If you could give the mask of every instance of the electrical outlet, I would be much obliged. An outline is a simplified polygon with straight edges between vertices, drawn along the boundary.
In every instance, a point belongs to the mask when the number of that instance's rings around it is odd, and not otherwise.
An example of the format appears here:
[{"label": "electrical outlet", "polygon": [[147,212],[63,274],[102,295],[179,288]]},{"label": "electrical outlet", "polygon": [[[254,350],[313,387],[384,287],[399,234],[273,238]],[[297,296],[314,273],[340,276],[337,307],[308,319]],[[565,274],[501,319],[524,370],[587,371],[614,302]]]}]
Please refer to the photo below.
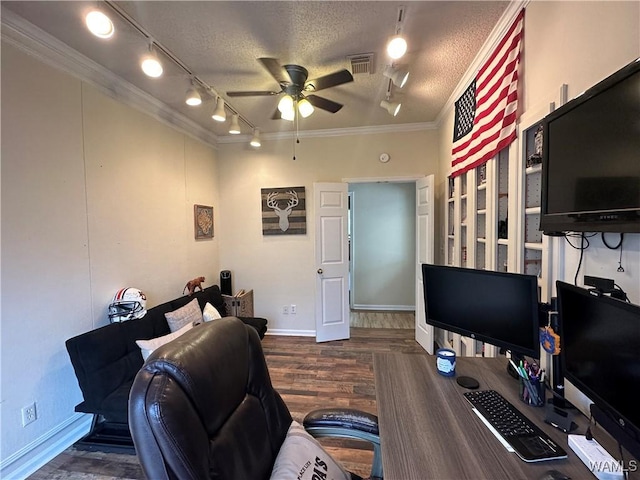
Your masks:
[{"label": "electrical outlet", "polygon": [[297,306],[294,304],[293,303],[290,307],[290,313],[292,314],[296,314],[297,312]]},{"label": "electrical outlet", "polygon": [[22,426],[24,427],[29,424],[33,422],[37,419],[36,403],[34,402],[26,406],[21,409],[22,421]]},{"label": "electrical outlet", "polygon": [[285,314],[289,314],[289,307],[288,305],[284,305],[282,308],[282,313]]}]

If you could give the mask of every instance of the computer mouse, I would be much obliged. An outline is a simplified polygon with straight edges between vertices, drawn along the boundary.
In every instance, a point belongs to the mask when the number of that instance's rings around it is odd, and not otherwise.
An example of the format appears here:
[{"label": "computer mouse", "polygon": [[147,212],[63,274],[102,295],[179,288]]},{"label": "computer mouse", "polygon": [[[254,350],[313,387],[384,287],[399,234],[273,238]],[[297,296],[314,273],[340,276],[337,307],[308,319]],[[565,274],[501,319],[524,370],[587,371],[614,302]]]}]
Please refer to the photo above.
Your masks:
[{"label": "computer mouse", "polygon": [[544,473],[540,478],[539,480],[570,480],[571,477],[568,476],[559,471],[554,469],[555,470],[549,470]]}]

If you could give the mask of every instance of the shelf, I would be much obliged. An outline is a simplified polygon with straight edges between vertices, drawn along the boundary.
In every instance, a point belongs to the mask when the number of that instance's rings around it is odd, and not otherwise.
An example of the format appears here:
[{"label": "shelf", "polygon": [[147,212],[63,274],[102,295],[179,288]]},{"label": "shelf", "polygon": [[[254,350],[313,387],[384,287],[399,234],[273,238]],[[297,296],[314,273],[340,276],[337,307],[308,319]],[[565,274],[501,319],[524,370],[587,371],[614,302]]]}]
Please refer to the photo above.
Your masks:
[{"label": "shelf", "polygon": [[525,214],[528,215],[533,215],[538,214],[538,216],[541,212],[541,207],[537,206],[539,207],[530,207],[525,209]]},{"label": "shelf", "polygon": [[483,183],[477,186],[477,190],[480,191],[486,190],[487,186],[486,182],[484,183]]},{"label": "shelf", "polygon": [[453,203],[455,200],[456,199],[451,197],[449,198],[448,199],[448,203]]},{"label": "shelf", "polygon": [[478,238],[476,239],[477,243],[480,243],[485,244],[486,242],[486,238]]},{"label": "shelf", "polygon": [[508,245],[509,243],[509,241],[510,240],[501,238],[497,240],[498,245]]},{"label": "shelf", "polygon": [[526,249],[541,251],[543,250],[543,244],[541,243],[536,243],[528,242],[524,244]]},{"label": "shelf", "polygon": [[541,163],[530,167],[527,167],[525,170],[525,174],[528,175],[534,174],[542,171],[542,165]]},{"label": "shelf", "polygon": [[477,215],[485,215],[487,211],[486,209],[479,209],[481,210],[477,210]]}]

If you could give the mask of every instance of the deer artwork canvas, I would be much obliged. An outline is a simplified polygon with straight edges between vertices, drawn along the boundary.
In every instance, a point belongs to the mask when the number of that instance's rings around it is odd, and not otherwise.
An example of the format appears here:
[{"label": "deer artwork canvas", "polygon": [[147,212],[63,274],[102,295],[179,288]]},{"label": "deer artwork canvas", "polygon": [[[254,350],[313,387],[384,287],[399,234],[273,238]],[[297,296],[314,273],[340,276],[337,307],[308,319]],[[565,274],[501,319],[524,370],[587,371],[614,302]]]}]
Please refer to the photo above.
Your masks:
[{"label": "deer artwork canvas", "polygon": [[281,235],[306,234],[306,207],[305,186],[300,187],[264,188],[261,191],[262,209],[262,219],[263,235]]}]

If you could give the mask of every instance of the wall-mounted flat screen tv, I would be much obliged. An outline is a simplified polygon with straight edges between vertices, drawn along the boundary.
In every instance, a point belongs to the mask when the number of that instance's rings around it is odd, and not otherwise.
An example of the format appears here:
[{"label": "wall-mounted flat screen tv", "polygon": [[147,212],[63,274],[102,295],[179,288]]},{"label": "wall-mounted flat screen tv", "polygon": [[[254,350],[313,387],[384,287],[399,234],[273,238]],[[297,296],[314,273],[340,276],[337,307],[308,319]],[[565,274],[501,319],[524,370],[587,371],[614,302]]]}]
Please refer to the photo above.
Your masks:
[{"label": "wall-mounted flat screen tv", "polygon": [[640,232],[640,58],[591,88],[584,93],[548,115],[543,121],[543,173],[540,229],[547,234],[559,234],[566,231],[589,232]]}]

